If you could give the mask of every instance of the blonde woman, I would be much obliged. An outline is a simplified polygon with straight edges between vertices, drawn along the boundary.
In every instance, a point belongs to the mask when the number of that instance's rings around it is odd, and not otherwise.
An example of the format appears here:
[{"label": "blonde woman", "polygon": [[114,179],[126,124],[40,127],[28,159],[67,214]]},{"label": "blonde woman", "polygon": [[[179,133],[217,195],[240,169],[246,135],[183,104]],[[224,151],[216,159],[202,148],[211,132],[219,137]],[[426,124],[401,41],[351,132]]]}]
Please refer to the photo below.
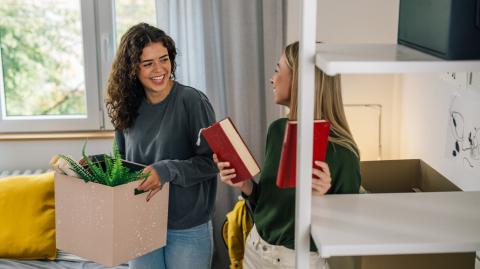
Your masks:
[{"label": "blonde woman", "polygon": [[[243,264],[245,268],[294,268],[295,262],[294,242],[295,212],[295,189],[280,189],[276,187],[276,178],[284,133],[287,118],[282,118],[271,123],[267,135],[265,159],[260,180],[258,184],[251,180],[233,184],[231,180],[236,176],[234,169],[229,168],[229,162],[219,162],[214,154],[214,160],[219,168],[221,181],[229,185],[239,188],[243,194],[255,207],[253,215],[255,223],[247,239]],[[339,76],[329,77],[320,70],[316,68],[315,97],[315,119],[324,119],[330,121],[331,127],[327,151],[326,162],[315,161],[317,168],[312,169],[317,178],[312,178],[312,191],[313,195],[349,193],[358,193],[361,181],[359,163],[359,151],[349,129],[344,112]],[[275,72],[271,80],[275,102],[290,108],[288,119],[293,120],[297,119],[298,67],[299,44],[295,42],[286,47],[276,67]],[[311,250],[310,260],[311,268],[328,268],[327,263],[318,255],[315,243],[311,240],[310,246]]]}]

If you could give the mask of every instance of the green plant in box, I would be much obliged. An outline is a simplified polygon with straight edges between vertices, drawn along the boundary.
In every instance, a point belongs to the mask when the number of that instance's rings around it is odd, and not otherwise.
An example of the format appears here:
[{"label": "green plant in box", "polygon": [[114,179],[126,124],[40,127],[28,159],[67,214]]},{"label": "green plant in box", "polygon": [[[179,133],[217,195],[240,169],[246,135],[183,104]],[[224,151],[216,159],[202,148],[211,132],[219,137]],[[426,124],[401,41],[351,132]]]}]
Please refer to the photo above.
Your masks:
[{"label": "green plant in box", "polygon": [[149,173],[143,173],[143,170],[133,171],[124,165],[124,162],[121,157],[117,144],[114,141],[113,146],[113,152],[112,156],[105,154],[103,160],[104,161],[94,161],[90,158],[88,156],[85,151],[86,143],[83,145],[82,151],[83,161],[86,163],[84,167],[68,156],[60,154],[59,156],[67,162],[72,170],[78,174],[78,176],[86,182],[93,182],[109,186],[116,186],[128,183],[140,179],[144,179],[148,177]]}]

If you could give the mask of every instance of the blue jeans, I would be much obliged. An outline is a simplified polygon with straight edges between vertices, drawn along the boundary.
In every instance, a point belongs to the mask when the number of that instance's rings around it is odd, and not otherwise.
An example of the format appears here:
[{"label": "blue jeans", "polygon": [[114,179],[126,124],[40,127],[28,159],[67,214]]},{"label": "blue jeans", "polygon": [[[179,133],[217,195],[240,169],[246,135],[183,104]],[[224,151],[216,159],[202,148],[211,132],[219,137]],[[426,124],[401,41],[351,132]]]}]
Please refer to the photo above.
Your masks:
[{"label": "blue jeans", "polygon": [[193,268],[198,269],[211,269],[213,250],[213,240],[212,221],[207,222],[207,223],[187,229],[178,230],[168,229],[166,246],[148,253],[129,262],[129,269],[189,269]]}]

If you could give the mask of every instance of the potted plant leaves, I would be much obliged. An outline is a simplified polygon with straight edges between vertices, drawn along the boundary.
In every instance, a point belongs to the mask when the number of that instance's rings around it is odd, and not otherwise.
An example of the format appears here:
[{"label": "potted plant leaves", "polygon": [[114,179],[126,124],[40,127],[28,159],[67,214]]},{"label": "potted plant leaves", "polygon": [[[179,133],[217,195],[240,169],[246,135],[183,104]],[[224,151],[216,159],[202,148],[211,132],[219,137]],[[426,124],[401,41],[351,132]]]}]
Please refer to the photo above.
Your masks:
[{"label": "potted plant leaves", "polygon": [[[51,166],[58,172],[62,172],[68,175],[72,175],[72,173],[86,182],[92,182],[113,187],[141,179],[147,178],[148,174],[143,173],[144,165],[124,160],[123,161],[117,145],[114,141],[113,146],[113,154],[111,155],[104,154],[90,157],[85,152],[86,144],[82,147],[83,165],[77,162],[67,155],[61,154],[58,155],[52,159]],[[67,169],[68,173],[65,170],[65,161],[68,165]]]}]

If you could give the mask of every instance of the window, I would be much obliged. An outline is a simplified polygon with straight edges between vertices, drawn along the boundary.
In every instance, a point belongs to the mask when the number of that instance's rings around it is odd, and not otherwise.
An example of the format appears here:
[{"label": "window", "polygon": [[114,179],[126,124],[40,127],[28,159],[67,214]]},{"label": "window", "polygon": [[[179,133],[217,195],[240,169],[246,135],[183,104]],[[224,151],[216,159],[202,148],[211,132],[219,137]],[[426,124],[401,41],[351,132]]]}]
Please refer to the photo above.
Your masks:
[{"label": "window", "polygon": [[95,67],[95,50],[85,46],[89,40],[93,40],[93,31],[88,32],[85,23],[89,16],[82,16],[92,7],[79,1],[74,2],[66,0],[46,0],[41,2],[30,0],[10,0],[3,3],[0,7],[0,64],[1,68],[0,79],[0,131],[7,132],[49,131],[99,129],[98,96],[95,78],[91,73],[86,73],[87,67]]},{"label": "window", "polygon": [[0,16],[3,17],[1,29],[1,38],[3,81],[3,112],[6,117],[21,117],[70,116],[86,116],[85,99],[85,82],[84,77],[75,74],[83,74],[83,59],[80,7],[78,1],[71,4],[66,1],[49,1],[37,2],[25,1],[14,1],[0,8]]},{"label": "window", "polygon": [[156,17],[155,0],[44,0],[40,1],[30,0],[2,0],[0,7],[0,132],[37,132],[112,129],[105,112],[103,90],[107,79],[115,49],[122,34],[131,26],[139,22],[145,22],[155,25]]},{"label": "window", "polygon": [[149,0],[115,0],[115,7],[116,37],[116,44],[118,45],[120,41],[121,36],[132,26],[141,22],[144,22],[152,25],[156,25],[156,14],[155,1]]}]

